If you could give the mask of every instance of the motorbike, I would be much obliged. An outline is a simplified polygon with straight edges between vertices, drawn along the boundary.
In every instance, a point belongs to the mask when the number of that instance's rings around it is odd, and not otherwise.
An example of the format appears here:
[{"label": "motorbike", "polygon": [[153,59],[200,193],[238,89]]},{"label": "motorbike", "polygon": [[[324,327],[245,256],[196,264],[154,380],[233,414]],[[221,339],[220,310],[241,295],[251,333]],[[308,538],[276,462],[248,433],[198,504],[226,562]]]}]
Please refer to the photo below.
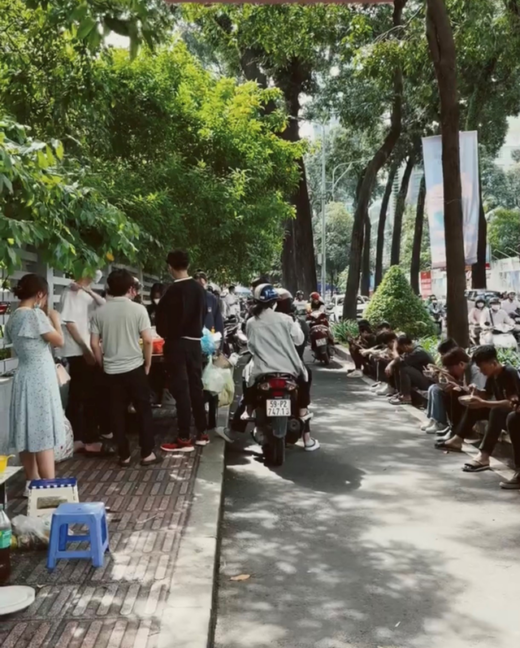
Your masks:
[{"label": "motorbike", "polygon": [[247,350],[247,338],[245,334],[242,330],[242,325],[239,319],[234,315],[227,318],[224,323],[224,345],[223,350],[225,355],[229,356],[235,353],[241,355]]},{"label": "motorbike", "polygon": [[282,466],[285,460],[285,452],[286,444],[295,444],[302,434],[303,422],[292,414],[297,411],[297,383],[293,375],[275,373],[264,376],[257,381],[256,386],[255,421],[255,428],[253,435],[255,442],[262,446],[266,463],[278,467]]},{"label": "motorbike", "polygon": [[494,327],[489,327],[483,328],[480,334],[480,345],[493,345],[497,348],[508,349],[517,349],[518,343],[514,334],[516,327],[505,324],[501,324]]},{"label": "motorbike", "polygon": [[323,313],[316,317],[310,316],[308,320],[310,328],[310,336],[311,348],[315,358],[319,362],[325,365],[329,364],[331,359],[335,352],[335,349],[330,330],[328,317]]}]

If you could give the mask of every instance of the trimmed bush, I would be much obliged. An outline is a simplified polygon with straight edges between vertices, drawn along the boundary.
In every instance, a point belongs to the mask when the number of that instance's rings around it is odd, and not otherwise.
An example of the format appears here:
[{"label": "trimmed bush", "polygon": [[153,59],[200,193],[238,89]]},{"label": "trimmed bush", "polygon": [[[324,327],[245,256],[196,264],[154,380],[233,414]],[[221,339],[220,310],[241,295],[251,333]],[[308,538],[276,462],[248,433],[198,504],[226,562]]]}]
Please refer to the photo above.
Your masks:
[{"label": "trimmed bush", "polygon": [[420,298],[415,294],[401,269],[397,266],[392,266],[387,272],[382,282],[376,291],[365,312],[364,316],[374,326],[384,321],[388,321],[394,329],[406,333],[414,338],[418,338],[435,335],[437,329],[425,306]]}]

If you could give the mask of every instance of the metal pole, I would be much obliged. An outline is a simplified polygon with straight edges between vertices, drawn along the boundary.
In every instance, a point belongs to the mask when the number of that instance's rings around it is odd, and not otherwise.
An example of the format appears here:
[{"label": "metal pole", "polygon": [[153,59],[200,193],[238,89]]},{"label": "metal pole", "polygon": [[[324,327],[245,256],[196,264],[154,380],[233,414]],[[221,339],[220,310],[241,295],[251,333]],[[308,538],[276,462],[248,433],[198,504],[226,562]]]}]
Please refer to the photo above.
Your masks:
[{"label": "metal pole", "polygon": [[326,286],[326,149],[326,139],[325,124],[322,127],[322,253],[321,276],[321,291],[323,299],[325,300]]}]

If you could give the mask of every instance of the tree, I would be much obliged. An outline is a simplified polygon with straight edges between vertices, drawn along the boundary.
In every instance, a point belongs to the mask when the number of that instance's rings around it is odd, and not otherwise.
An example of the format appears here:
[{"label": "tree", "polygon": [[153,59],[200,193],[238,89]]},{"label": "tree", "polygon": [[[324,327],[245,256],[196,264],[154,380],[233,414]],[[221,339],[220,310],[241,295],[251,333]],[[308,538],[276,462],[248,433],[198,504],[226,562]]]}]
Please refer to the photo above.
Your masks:
[{"label": "tree", "polygon": [[[401,131],[401,122],[403,83],[402,70],[398,61],[393,74],[393,101],[390,122],[390,128],[382,144],[368,165],[361,181],[358,194],[352,234],[349,273],[346,290],[343,311],[343,318],[353,320],[356,316],[356,308],[362,257],[365,221],[368,217],[368,209],[370,198],[378,172],[384,165],[390,156],[399,138]],[[396,30],[402,25],[402,11],[407,0],[394,0],[393,25]]]},{"label": "tree", "polygon": [[467,303],[464,296],[466,285],[464,247],[462,219],[462,196],[460,172],[459,143],[459,104],[457,88],[456,54],[452,31],[444,0],[427,0],[427,26],[426,31],[439,89],[441,112],[442,158],[444,193],[444,213],[447,271],[447,313],[448,335],[456,339],[461,347],[469,345]]},{"label": "tree", "polygon": [[424,214],[426,193],[425,178],[423,173],[420,183],[416,209],[410,267],[411,286],[416,295],[420,295],[419,272],[426,267],[431,265],[431,258],[429,262],[424,260],[424,256],[430,256],[429,243],[429,236],[423,237]]},{"label": "tree", "polygon": [[410,180],[415,163],[415,150],[409,154],[406,164],[397,198],[394,219],[390,265],[399,265],[400,261],[402,226],[402,221],[405,208],[409,185]]},{"label": "tree", "polygon": [[416,338],[435,334],[435,325],[422,301],[412,290],[402,270],[397,266],[392,266],[385,275],[384,279],[372,298],[365,312],[365,316],[374,326],[386,320],[397,330]]},{"label": "tree", "polygon": [[[282,91],[290,118],[281,136],[291,142],[300,143],[299,122],[302,110],[301,101],[304,93],[311,94],[315,89],[318,75],[330,67],[329,52],[334,45],[341,23],[350,16],[350,9],[345,7],[283,5],[269,6],[222,6],[192,7],[185,10],[185,16],[199,25],[201,38],[211,43],[224,59],[224,64],[234,71],[266,88],[273,85]],[[282,257],[284,284],[294,292],[298,287],[309,293],[316,288],[316,273],[312,229],[312,217],[303,156],[298,162],[300,170],[300,178],[293,199],[297,219],[286,221]]]},{"label": "tree", "polygon": [[496,209],[490,216],[488,226],[488,238],[491,249],[491,253],[494,258],[504,258],[518,255],[520,252],[520,210]]},{"label": "tree", "polygon": [[395,160],[390,163],[383,197],[381,205],[378,223],[377,243],[375,269],[375,285],[376,289],[381,283],[383,275],[383,258],[386,227],[386,222],[388,207],[392,193],[394,181],[399,167],[399,161]]},{"label": "tree", "polygon": [[[326,225],[327,239],[326,243],[327,265],[327,272],[331,285],[337,285],[339,276],[348,266],[349,260],[348,253],[352,227],[352,216],[346,209],[343,203],[328,203],[326,210]],[[316,249],[321,249],[321,218],[315,218],[314,223]]]}]

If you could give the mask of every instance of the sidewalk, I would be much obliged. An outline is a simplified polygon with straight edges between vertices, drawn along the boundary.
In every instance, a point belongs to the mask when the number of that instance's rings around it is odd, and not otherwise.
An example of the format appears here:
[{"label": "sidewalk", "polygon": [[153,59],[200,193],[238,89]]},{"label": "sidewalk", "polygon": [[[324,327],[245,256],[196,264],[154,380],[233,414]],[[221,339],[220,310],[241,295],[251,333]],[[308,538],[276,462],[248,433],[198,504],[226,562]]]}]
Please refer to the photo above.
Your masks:
[{"label": "sidewalk", "polygon": [[[224,442],[217,438],[208,446],[188,454],[167,455],[162,465],[145,468],[138,466],[138,450],[134,451],[132,469],[122,469],[111,459],[75,458],[58,465],[58,476],[74,476],[78,478],[80,501],[104,501],[108,510],[110,549],[103,568],[95,569],[87,561],[61,560],[53,572],[46,570],[46,552],[12,552],[12,585],[32,585],[36,590],[36,602],[24,613],[2,618],[0,625],[0,647],[5,648],[111,648],[207,648],[211,610],[223,471]],[[22,499],[23,480],[10,483],[8,512],[11,519],[19,513],[26,513],[26,500]]]}]

